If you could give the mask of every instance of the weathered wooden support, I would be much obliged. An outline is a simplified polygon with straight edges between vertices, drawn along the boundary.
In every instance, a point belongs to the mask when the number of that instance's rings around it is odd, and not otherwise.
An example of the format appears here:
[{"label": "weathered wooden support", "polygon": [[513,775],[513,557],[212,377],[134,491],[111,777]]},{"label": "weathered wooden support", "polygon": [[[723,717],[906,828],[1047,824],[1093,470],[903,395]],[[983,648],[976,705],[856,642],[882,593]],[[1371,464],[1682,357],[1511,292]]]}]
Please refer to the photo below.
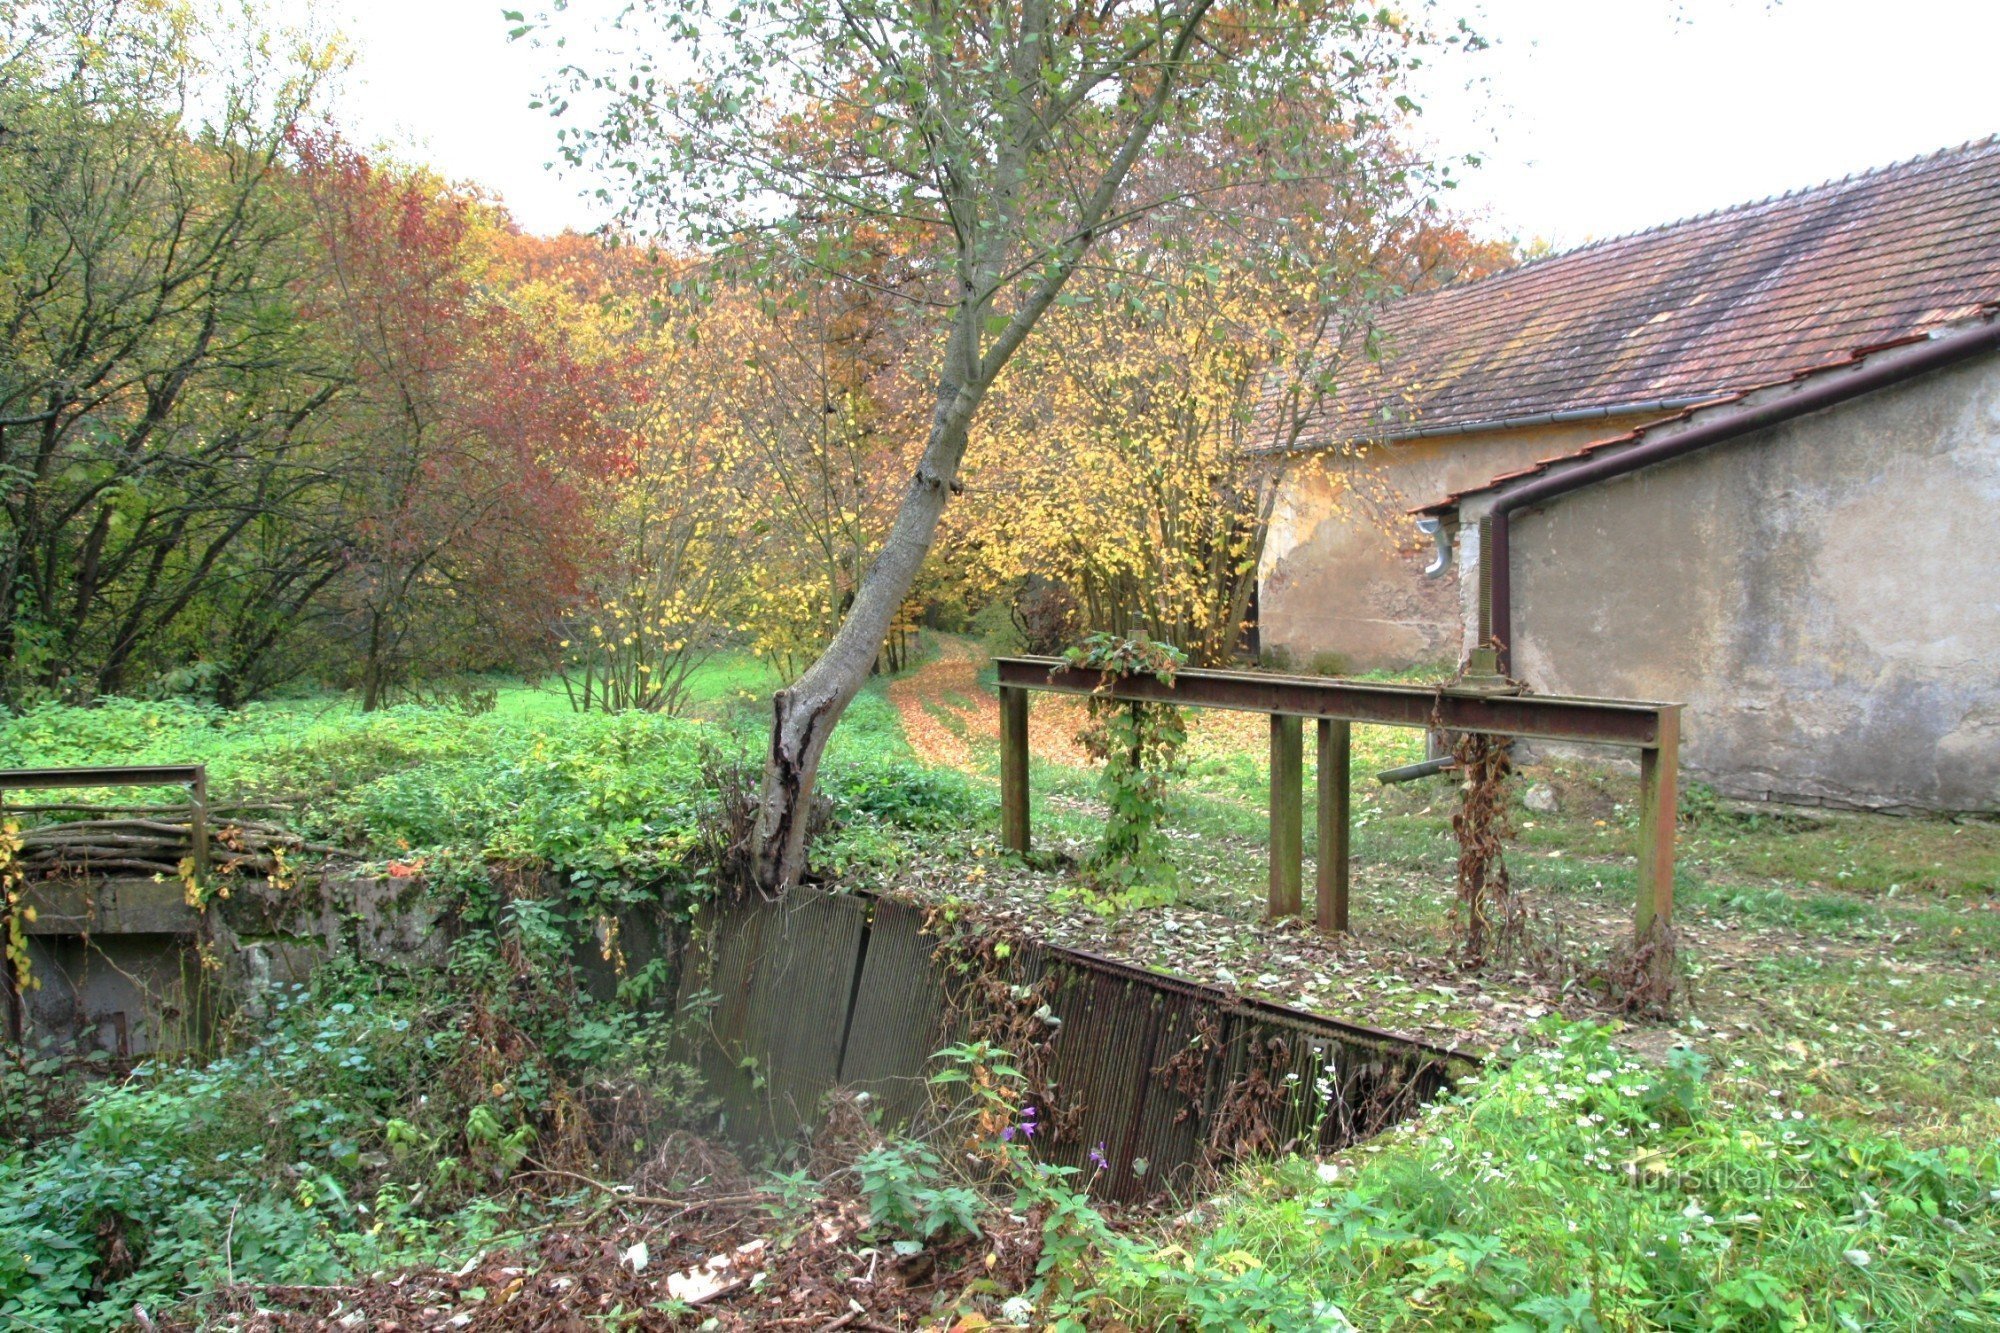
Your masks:
[{"label": "weathered wooden support", "polygon": [[999,689],[1001,760],[1002,844],[1008,850],[1026,856],[1030,846],[1028,716],[1028,693],[1025,688],[1002,685]]},{"label": "weathered wooden support", "polygon": [[188,784],[190,795],[190,837],[193,874],[197,884],[205,883],[210,867],[208,816],[208,801],[205,772],[205,766],[196,766],[195,772]]},{"label": "weathered wooden support", "polygon": [[1273,714],[1270,719],[1270,814],[1269,823],[1270,857],[1268,915],[1274,918],[1301,914],[1303,847],[1303,721],[1297,716]]},{"label": "weathered wooden support", "polygon": [[1351,724],[1344,720],[1320,719],[1317,726],[1317,813],[1316,924],[1323,933],[1348,932],[1351,841],[1350,796],[1351,764]]},{"label": "weathered wooden support", "polygon": [[1638,892],[1634,918],[1635,932],[1642,941],[1651,931],[1656,920],[1664,924],[1671,921],[1673,905],[1676,827],[1678,810],[1678,751],[1680,710],[1678,706],[1661,707],[1655,745],[1641,749],[1638,842]]}]

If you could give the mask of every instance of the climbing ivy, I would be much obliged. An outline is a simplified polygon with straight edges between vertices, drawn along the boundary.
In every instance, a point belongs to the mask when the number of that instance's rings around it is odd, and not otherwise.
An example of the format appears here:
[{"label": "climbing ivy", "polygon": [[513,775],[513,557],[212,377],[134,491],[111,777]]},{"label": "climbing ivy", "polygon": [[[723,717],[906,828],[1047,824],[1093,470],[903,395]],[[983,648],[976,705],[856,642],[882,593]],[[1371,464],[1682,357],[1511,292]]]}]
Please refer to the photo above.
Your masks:
[{"label": "climbing ivy", "polygon": [[1100,784],[1109,810],[1102,839],[1087,872],[1092,886],[1107,896],[1106,907],[1144,906],[1171,900],[1177,873],[1162,829],[1168,783],[1185,768],[1181,753],[1187,735],[1182,711],[1173,705],[1115,698],[1110,692],[1120,678],[1148,675],[1170,685],[1186,657],[1178,648],[1142,637],[1129,639],[1096,632],[1063,655],[1070,668],[1098,671],[1100,682],[1088,700],[1090,722],[1079,738],[1089,754],[1105,764]]},{"label": "climbing ivy", "polygon": [[34,921],[34,908],[25,902],[24,876],[18,860],[22,845],[18,823],[10,820],[0,824],[0,956],[0,966],[6,967],[9,980],[17,994],[41,987],[39,979],[32,975],[26,927]]}]

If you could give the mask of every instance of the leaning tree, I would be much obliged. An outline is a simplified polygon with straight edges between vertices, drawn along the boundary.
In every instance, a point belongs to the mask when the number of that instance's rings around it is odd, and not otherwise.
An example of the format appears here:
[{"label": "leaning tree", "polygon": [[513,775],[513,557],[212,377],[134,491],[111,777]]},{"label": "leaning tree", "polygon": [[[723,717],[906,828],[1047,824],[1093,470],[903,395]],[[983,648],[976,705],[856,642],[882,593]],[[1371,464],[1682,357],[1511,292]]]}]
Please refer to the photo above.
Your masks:
[{"label": "leaning tree", "polygon": [[[1389,115],[1409,107],[1402,80],[1432,46],[1463,40],[1464,30],[1345,0],[986,0],[634,0],[608,33],[580,34],[559,13],[546,27],[568,60],[549,99],[570,161],[624,181],[627,223],[669,230],[769,282],[802,265],[865,283],[884,238],[893,237],[916,278],[896,286],[937,351],[927,439],[894,521],[829,646],[801,676],[777,694],[753,845],[755,877],[769,890],[793,884],[804,866],[807,803],[831,729],[860,688],[934,541],[983,399],[1100,240],[1119,232],[1172,233],[1150,225],[1166,209],[1199,209],[1226,216],[1253,186],[1321,182],[1330,207]],[[1156,162],[1182,154],[1204,164],[1200,173],[1149,170]]]}]

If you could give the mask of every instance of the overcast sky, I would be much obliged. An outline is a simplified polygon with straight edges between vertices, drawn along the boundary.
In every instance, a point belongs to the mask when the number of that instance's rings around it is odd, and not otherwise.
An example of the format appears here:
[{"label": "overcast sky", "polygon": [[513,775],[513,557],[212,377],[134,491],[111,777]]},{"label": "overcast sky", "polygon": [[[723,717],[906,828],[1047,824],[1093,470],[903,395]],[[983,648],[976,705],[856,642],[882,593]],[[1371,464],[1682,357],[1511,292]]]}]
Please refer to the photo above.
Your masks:
[{"label": "overcast sky", "polygon": [[[1624,0],[1486,0],[1468,13],[1496,45],[1488,52],[1446,63],[1426,90],[1424,131],[1440,154],[1482,153],[1485,165],[1468,175],[1457,202],[1484,218],[1489,232],[1567,246],[1825,180],[2000,131],[2000,2],[1989,0]],[[604,213],[545,165],[554,155],[553,126],[527,104],[548,68],[549,53],[506,41],[504,7],[533,8],[519,0],[280,0],[344,30],[357,58],[335,110],[353,138],[391,148],[497,192],[531,231],[589,227]],[[575,8],[608,7],[612,0],[575,0]]]}]

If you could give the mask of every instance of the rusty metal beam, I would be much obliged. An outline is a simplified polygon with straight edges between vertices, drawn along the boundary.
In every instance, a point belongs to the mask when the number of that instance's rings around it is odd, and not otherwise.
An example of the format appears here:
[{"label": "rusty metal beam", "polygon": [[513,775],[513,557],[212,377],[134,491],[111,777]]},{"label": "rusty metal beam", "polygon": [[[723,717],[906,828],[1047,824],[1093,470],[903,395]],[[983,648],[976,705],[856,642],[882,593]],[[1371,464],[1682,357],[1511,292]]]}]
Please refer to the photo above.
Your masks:
[{"label": "rusty metal beam", "polygon": [[1275,919],[1301,914],[1303,810],[1302,777],[1303,758],[1302,725],[1300,718],[1276,713],[1270,716],[1268,917]]},{"label": "rusty metal beam", "polygon": [[203,780],[205,773],[204,765],[152,765],[0,770],[0,790],[45,790],[77,787],[175,785],[192,784]]},{"label": "rusty metal beam", "polygon": [[1678,808],[1678,768],[1679,708],[1663,709],[1659,744],[1641,751],[1641,791],[1638,816],[1638,891],[1634,920],[1636,937],[1644,942],[1656,921],[1671,921],[1674,897],[1675,849]]},{"label": "rusty metal beam", "polygon": [[[1111,697],[1304,717],[1510,735],[1537,739],[1652,748],[1660,743],[1660,715],[1669,705],[1654,702],[1490,693],[1467,687],[1434,687],[1235,671],[1187,668],[1177,672],[1171,685],[1150,676],[1123,676],[1108,686]],[[1059,659],[1032,657],[996,658],[999,686],[1079,694],[1096,693],[1102,679],[1097,671],[1070,668]]]},{"label": "rusty metal beam", "polygon": [[1351,724],[1345,720],[1320,719],[1317,724],[1317,808],[1316,925],[1321,932],[1337,934],[1349,931],[1349,910],[1351,835],[1350,789],[1351,777]]}]

